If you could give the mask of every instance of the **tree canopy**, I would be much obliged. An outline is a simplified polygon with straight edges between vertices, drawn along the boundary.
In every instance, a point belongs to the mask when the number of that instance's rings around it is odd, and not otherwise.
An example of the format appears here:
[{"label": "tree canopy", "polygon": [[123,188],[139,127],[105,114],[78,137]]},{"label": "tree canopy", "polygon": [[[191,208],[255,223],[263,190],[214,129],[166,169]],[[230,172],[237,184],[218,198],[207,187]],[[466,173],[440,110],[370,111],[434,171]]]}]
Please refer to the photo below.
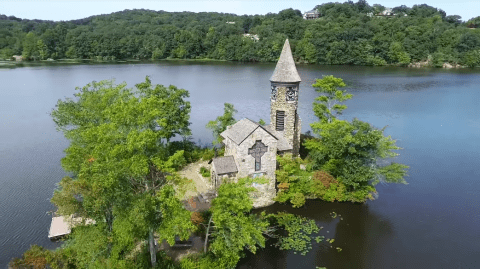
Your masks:
[{"label": "tree canopy", "polygon": [[398,183],[407,184],[404,179],[408,166],[389,161],[399,154],[393,151],[401,149],[395,145],[395,140],[383,135],[385,128],[379,129],[375,128],[368,123],[355,119],[350,122],[339,119],[332,114],[332,110],[340,111],[346,109],[346,105],[328,105],[334,101],[341,102],[351,98],[352,94],[346,94],[334,86],[345,86],[342,80],[331,76],[327,76],[322,79],[318,79],[313,85],[317,91],[323,94],[315,99],[314,111],[319,120],[311,124],[312,131],[320,139],[307,139],[304,146],[310,150],[310,156],[313,162],[313,169],[325,171],[346,187],[347,191],[356,192],[360,195],[353,200],[368,196],[368,191],[375,192],[374,186],[379,182]]},{"label": "tree canopy", "polygon": [[[474,65],[479,65],[468,53],[480,50],[480,43],[471,41],[480,38],[478,17],[463,22],[460,16],[454,14],[447,16],[443,10],[423,4],[410,7],[403,5],[392,8],[393,15],[386,17],[377,15],[386,8],[377,4],[371,5],[363,0],[357,2],[327,3],[315,7],[319,12],[320,18],[313,20],[303,20],[300,10],[288,9],[264,15],[242,15],[207,12],[170,12],[139,9],[121,11],[106,15],[92,16],[84,19],[62,22],[35,20],[25,20],[10,16],[0,15],[0,58],[9,58],[15,54],[32,60],[69,58],[74,59],[112,60],[119,59],[163,59],[167,58],[194,59],[205,58],[238,61],[277,61],[285,39],[289,38],[295,61],[324,64],[372,65],[398,64],[403,65],[437,57],[444,62]],[[246,33],[258,36],[247,36]]]},{"label": "tree canopy", "polygon": [[91,232],[97,233],[92,240],[92,244],[98,241],[99,247],[80,250],[84,245],[77,234],[73,234],[67,249],[86,251],[98,259],[107,259],[122,260],[143,240],[149,240],[153,266],[155,262],[156,253],[153,246],[153,234],[158,232],[160,240],[165,239],[172,245],[175,236],[187,237],[194,228],[190,220],[190,212],[185,210],[179,200],[189,185],[189,181],[178,176],[176,171],[186,163],[183,150],[172,152],[169,146],[170,140],[177,135],[189,136],[190,103],[184,100],[189,95],[187,91],[173,86],[153,85],[147,76],[145,81],[136,85],[136,90],[127,88],[125,83],[116,85],[111,81],[92,82],[81,88],[77,88],[76,100],[69,98],[59,101],[51,114],[58,130],[63,132],[66,138],[70,140],[70,145],[65,151],[66,155],[61,161],[63,168],[74,176],[62,179],[51,200],[57,206],[59,214],[64,215],[74,214],[95,220],[97,225],[78,230],[89,237]]},{"label": "tree canopy", "polygon": [[214,137],[213,144],[217,144],[221,143],[223,139],[220,135],[223,131],[225,131],[227,127],[232,125],[236,123],[234,116],[237,111],[232,104],[228,103],[224,103],[224,114],[221,116],[217,116],[216,120],[210,121],[207,123],[206,128],[211,129]]}]

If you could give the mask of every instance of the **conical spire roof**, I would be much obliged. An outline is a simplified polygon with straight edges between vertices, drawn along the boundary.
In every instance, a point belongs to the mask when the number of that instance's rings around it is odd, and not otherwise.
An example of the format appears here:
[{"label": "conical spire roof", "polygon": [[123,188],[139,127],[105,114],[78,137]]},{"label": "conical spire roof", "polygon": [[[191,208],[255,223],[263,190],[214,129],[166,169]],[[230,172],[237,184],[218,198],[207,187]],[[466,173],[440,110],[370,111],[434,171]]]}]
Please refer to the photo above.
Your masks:
[{"label": "conical spire roof", "polygon": [[301,80],[296,68],[291,51],[288,39],[286,40],[281,53],[280,58],[277,63],[275,70],[270,80],[272,82],[300,82]]}]

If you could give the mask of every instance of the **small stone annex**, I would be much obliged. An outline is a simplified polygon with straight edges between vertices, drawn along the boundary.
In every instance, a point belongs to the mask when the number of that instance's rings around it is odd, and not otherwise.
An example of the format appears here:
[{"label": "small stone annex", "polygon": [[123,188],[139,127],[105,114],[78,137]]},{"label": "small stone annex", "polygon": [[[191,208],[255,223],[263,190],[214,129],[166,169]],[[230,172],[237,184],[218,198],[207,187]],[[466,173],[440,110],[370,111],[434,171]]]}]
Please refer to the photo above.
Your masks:
[{"label": "small stone annex", "polygon": [[276,186],[275,171],[277,167],[276,156],[291,152],[293,156],[298,156],[300,144],[301,121],[297,112],[299,87],[301,80],[296,68],[291,51],[288,38],[285,43],[273,74],[270,79],[271,85],[271,100],[270,125],[263,126],[256,122],[246,118],[239,121],[221,133],[225,147],[225,153],[223,157],[217,157],[212,160],[211,175],[214,188],[218,188],[223,182],[249,176],[254,178],[262,176],[268,180],[268,184],[253,184],[257,191],[254,197],[254,207],[264,207],[274,203],[273,199],[276,195]]}]

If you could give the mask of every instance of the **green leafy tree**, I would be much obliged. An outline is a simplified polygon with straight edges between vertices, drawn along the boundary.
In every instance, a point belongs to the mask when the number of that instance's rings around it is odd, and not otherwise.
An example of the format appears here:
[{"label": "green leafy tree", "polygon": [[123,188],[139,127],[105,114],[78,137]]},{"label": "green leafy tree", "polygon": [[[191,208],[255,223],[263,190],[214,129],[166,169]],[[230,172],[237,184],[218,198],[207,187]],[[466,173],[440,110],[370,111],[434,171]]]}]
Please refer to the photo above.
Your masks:
[{"label": "green leafy tree", "polygon": [[50,251],[43,248],[37,245],[33,245],[25,252],[24,252],[21,258],[15,258],[10,261],[8,268],[15,269],[31,268],[34,269],[41,268],[45,268],[49,264],[48,260],[49,254],[50,256]]},{"label": "green leafy tree", "polygon": [[46,45],[44,44],[43,40],[39,39],[37,42],[37,49],[40,59],[43,60],[47,59],[48,55],[48,49]]},{"label": "green leafy tree", "polygon": [[209,121],[205,127],[211,130],[212,130],[214,138],[213,143],[214,145],[218,144],[222,142],[222,139],[220,135],[222,132],[226,130],[227,126],[230,126],[236,123],[236,121],[234,118],[235,113],[237,113],[237,110],[235,110],[233,104],[228,103],[224,103],[224,113],[223,115],[218,117],[213,121]]},{"label": "green leafy tree", "polygon": [[353,94],[348,94],[343,90],[338,89],[346,86],[346,85],[341,78],[336,78],[331,75],[325,76],[321,79],[317,79],[313,86],[317,92],[324,94],[315,98],[315,102],[313,105],[313,110],[315,114],[320,120],[322,122],[326,122],[328,123],[335,119],[337,115],[341,115],[343,110],[347,108],[346,105],[339,104],[339,102],[342,102],[352,98]]},{"label": "green leafy tree", "polygon": [[171,244],[175,234],[185,238],[188,230],[193,230],[189,215],[180,205],[178,198],[183,196],[190,182],[178,176],[176,171],[186,163],[182,149],[172,154],[169,150],[170,139],[177,135],[186,136],[190,135],[189,123],[190,103],[183,99],[189,96],[187,91],[172,86],[152,85],[148,76],[145,81],[136,85],[136,91],[126,88],[125,84],[115,85],[110,81],[93,82],[82,88],[77,88],[76,100],[60,100],[51,114],[58,130],[63,132],[66,138],[70,140],[70,146],[65,150],[66,155],[61,162],[66,171],[73,173],[74,177],[63,179],[58,190],[54,194],[52,201],[62,213],[76,213],[85,218],[92,218],[98,223],[105,223],[106,236],[114,238],[106,244],[106,250],[101,253],[106,258],[111,255],[123,259],[126,252],[132,249],[136,240],[149,240],[152,266],[157,262],[153,242],[153,234],[157,232]]},{"label": "green leafy tree", "polygon": [[466,27],[475,28],[480,28],[480,16],[476,16],[478,17],[475,17],[467,21],[466,25],[468,26]]},{"label": "green leafy tree", "polygon": [[[265,243],[268,238],[279,238],[275,246],[281,249],[299,251],[304,255],[311,249],[312,233],[317,233],[320,229],[314,221],[283,212],[272,214],[261,213],[257,214],[252,213],[253,205],[250,194],[256,189],[251,187],[253,182],[266,183],[264,179],[241,178],[236,182],[227,182],[221,185],[218,190],[218,195],[212,202],[209,219],[206,226],[205,254],[201,259],[196,261],[188,259],[182,261],[182,268],[234,268],[247,249],[254,254],[260,248],[265,247]],[[208,239],[212,239],[207,252]]]},{"label": "green leafy tree", "polygon": [[292,158],[292,154],[286,154],[283,156],[277,156],[277,161],[279,165],[279,169],[276,170],[276,179],[279,184],[278,186],[279,190],[275,199],[276,201],[284,203],[285,202],[290,201],[294,207],[302,207],[305,203],[305,198],[311,195],[314,191],[313,181],[311,179],[312,173],[304,170],[300,169],[300,165],[304,163],[300,158]]},{"label": "green leafy tree", "polygon": [[7,48],[3,48],[5,49],[0,49],[0,58],[5,60],[9,60],[13,57],[14,53],[13,49]]},{"label": "green leafy tree", "polygon": [[[407,184],[404,179],[408,166],[387,161],[399,154],[392,151],[400,149],[391,138],[383,135],[384,128],[380,130],[373,127],[369,124],[356,119],[350,122],[332,117],[328,120],[328,116],[332,115],[326,104],[330,98],[317,99],[323,104],[321,113],[314,112],[320,121],[310,124],[313,131],[321,140],[307,139],[304,144],[306,148],[310,150],[310,155],[313,161],[313,169],[326,171],[340,182],[346,186],[351,195],[347,200],[356,201],[362,201],[369,196],[369,192],[375,192],[374,186],[380,182]],[[338,100],[345,100],[345,94],[341,92],[334,97]],[[326,106],[329,111],[324,111]],[[346,108],[343,104],[342,110]]]},{"label": "green leafy tree", "polygon": [[[234,268],[243,254],[243,249],[247,249],[253,253],[255,253],[259,245],[262,249],[265,245],[265,239],[262,234],[268,228],[268,222],[257,217],[257,216],[249,213],[253,207],[249,194],[254,188],[246,186],[248,179],[239,179],[237,183],[222,184],[218,191],[218,197],[213,200],[211,210],[212,216],[210,220],[213,225],[211,224],[213,241],[210,245],[210,250],[214,257],[215,268]],[[207,237],[209,232],[207,229]]]},{"label": "green leafy tree", "polygon": [[473,50],[466,53],[465,54],[464,59],[465,57],[464,61],[466,65],[472,68],[476,66],[480,65],[480,49],[478,50]]},{"label": "green leafy tree", "polygon": [[[131,58],[138,59],[158,59],[169,57],[192,59],[208,58],[238,61],[277,61],[284,41],[288,37],[296,60],[310,63],[364,65],[405,65],[413,61],[426,61],[429,55],[444,53],[448,62],[463,64],[467,64],[465,54],[472,50],[478,50],[478,33],[467,28],[476,28],[480,25],[478,17],[473,18],[463,25],[457,15],[446,16],[445,11],[425,5],[417,5],[411,8],[403,5],[392,9],[395,15],[385,20],[373,16],[386,9],[380,5],[371,6],[364,0],[355,2],[327,3],[314,7],[320,14],[319,20],[303,20],[300,11],[291,9],[282,10],[278,14],[270,13],[266,15],[240,16],[229,14],[206,13],[168,12],[159,13],[147,10],[132,10],[113,14],[98,16],[93,19],[64,22],[47,22],[38,20],[10,19],[0,20],[0,50],[8,48],[18,55],[24,52],[28,59],[47,58],[73,58],[106,60]],[[47,47],[45,57],[39,53],[43,50],[36,47],[39,38]],[[241,37],[246,32],[258,35],[259,41]],[[31,32],[35,37],[32,44],[27,36]],[[231,25],[224,22],[236,22]],[[120,32],[118,25],[122,26]]]},{"label": "green leafy tree", "polygon": [[37,37],[34,32],[29,32],[25,37],[23,41],[23,50],[22,55],[25,60],[29,60],[34,59],[38,57]]},{"label": "green leafy tree", "polygon": [[406,53],[401,43],[399,42],[393,42],[390,46],[389,54],[390,60],[391,58],[393,62],[397,62],[401,64],[401,65],[405,65],[409,64],[411,59],[407,52]]}]

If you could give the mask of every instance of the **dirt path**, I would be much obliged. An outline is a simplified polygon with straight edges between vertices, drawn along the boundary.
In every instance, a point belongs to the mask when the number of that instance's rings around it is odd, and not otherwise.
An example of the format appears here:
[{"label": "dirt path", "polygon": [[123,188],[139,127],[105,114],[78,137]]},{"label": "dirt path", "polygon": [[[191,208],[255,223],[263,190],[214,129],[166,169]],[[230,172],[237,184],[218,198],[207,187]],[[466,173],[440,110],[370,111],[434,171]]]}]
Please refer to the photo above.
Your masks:
[{"label": "dirt path", "polygon": [[197,191],[198,192],[189,191],[186,193],[185,198],[192,197],[190,196],[195,196],[199,193],[203,193],[207,191],[210,187],[206,184],[211,180],[208,178],[204,178],[200,173],[200,167],[204,166],[205,167],[209,170],[210,170],[210,165],[206,162],[208,161],[197,161],[199,162],[189,164],[179,172],[180,175],[194,181]]}]

